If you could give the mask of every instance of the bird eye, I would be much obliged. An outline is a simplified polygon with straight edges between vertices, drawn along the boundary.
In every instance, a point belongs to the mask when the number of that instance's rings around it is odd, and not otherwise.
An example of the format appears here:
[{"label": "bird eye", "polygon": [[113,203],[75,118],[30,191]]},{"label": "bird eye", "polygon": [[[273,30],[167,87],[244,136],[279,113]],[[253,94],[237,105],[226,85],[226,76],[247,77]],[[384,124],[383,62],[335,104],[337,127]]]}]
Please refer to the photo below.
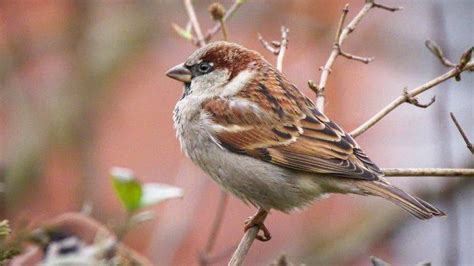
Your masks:
[{"label": "bird eye", "polygon": [[210,71],[212,67],[213,66],[209,63],[207,62],[203,62],[198,65],[198,71],[204,74],[210,72]]}]

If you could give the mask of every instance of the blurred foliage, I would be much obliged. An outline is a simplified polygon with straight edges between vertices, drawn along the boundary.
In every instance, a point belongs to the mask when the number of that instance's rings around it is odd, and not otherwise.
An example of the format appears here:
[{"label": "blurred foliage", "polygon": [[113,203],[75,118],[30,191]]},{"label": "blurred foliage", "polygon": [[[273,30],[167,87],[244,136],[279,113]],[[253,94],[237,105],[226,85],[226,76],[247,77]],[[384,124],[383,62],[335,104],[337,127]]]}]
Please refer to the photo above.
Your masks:
[{"label": "blurred foliage", "polygon": [[[70,7],[73,11],[65,22],[65,30],[58,33],[54,40],[28,37],[27,32],[21,32],[13,19],[6,21],[5,49],[0,50],[0,79],[7,115],[13,123],[10,130],[12,133],[6,147],[7,151],[5,182],[7,187],[6,194],[7,207],[14,209],[25,190],[31,184],[42,174],[48,153],[59,145],[72,147],[78,151],[82,182],[80,195],[85,198],[90,197],[91,179],[96,176],[95,163],[90,150],[94,143],[94,125],[96,125],[96,113],[104,96],[110,94],[110,84],[118,75],[155,37],[156,31],[152,29],[154,18],[154,8],[151,2],[137,2],[109,7],[96,1],[72,1]],[[44,76],[42,82],[38,82],[22,70],[29,64],[34,64],[38,59],[51,54],[59,55],[67,60],[64,72]],[[32,95],[31,91],[41,92],[48,97]],[[100,15],[108,9],[107,16]]]},{"label": "blurred foliage", "polygon": [[[168,199],[182,197],[183,191],[179,188],[163,184],[151,183],[141,183],[130,169],[116,167],[111,170],[112,184],[127,214],[125,218],[117,227],[114,235],[103,225],[83,214],[75,213],[69,214],[68,219],[61,218],[61,223],[46,224],[34,229],[25,230],[8,241],[6,240],[10,235],[11,231],[8,221],[0,221],[0,266],[4,264],[15,256],[20,255],[22,251],[20,247],[28,242],[37,245],[44,253],[43,260],[40,265],[137,265],[137,260],[141,260],[138,255],[131,254],[120,242],[128,230],[141,223],[153,219],[155,215],[150,211],[144,211],[143,208],[160,203]],[[90,230],[96,230],[93,243],[87,243],[87,239],[82,239],[81,232],[86,235]],[[77,227],[75,232],[71,232],[71,226]],[[69,221],[69,225],[64,221]]]},{"label": "blurred foliage", "polygon": [[11,229],[7,220],[4,220],[0,222],[0,265],[4,265],[15,256],[20,254],[21,250],[15,245],[8,241],[7,240],[8,237],[11,233]]}]

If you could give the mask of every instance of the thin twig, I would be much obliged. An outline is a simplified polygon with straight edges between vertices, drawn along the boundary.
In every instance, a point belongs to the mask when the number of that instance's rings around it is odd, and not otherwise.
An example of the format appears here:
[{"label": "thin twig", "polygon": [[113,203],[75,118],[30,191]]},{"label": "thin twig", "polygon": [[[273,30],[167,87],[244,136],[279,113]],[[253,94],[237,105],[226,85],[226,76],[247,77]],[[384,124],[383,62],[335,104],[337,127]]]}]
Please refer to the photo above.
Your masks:
[{"label": "thin twig", "polygon": [[342,11],[343,11],[339,22],[336,36],[334,41],[334,45],[338,48],[339,55],[346,57],[348,59],[362,62],[366,64],[370,63],[375,58],[371,57],[369,58],[353,55],[342,50],[340,42],[340,37],[344,24],[346,18],[349,11],[349,4],[346,4]]},{"label": "thin twig", "polygon": [[[231,259],[228,265],[231,266],[238,266],[242,265],[243,261],[251,246],[254,240],[257,238],[263,241],[267,241],[271,239],[270,235],[264,235],[267,240],[262,240],[262,238],[259,238],[258,234],[261,228],[259,225],[255,225],[248,229],[241,240],[237,248],[233,254]],[[264,211],[263,209],[259,208],[257,213],[251,218],[253,219],[259,215],[260,215],[260,219],[259,224],[263,224],[268,214],[268,211]]]},{"label": "thin twig", "polygon": [[374,59],[357,56],[342,51],[341,47],[343,43],[350,33],[353,32],[364,16],[368,13],[370,9],[375,8],[380,8],[385,10],[392,11],[400,10],[400,7],[395,8],[383,6],[384,5],[377,4],[372,0],[366,0],[365,4],[359,12],[347,26],[342,29],[348,10],[348,4],[344,7],[343,11],[336,34],[334,45],[329,57],[325,65],[320,69],[322,70],[319,85],[315,86],[317,91],[316,96],[316,107],[322,112],[324,112],[324,105],[325,89],[328,77],[331,71],[331,68],[334,62],[338,55],[341,55],[349,59],[351,59],[366,63],[368,63]]},{"label": "thin twig", "polygon": [[344,25],[345,20],[349,11],[349,4],[347,3],[342,10],[343,13],[342,14],[340,18],[336,34],[334,42],[334,44],[339,44],[341,40],[341,35]]},{"label": "thin twig", "polygon": [[403,7],[390,7],[380,4],[376,3],[372,0],[373,1],[368,0],[365,2],[371,2],[373,3],[373,7],[382,9],[392,12],[398,11],[403,9]]},{"label": "thin twig", "polygon": [[[195,37],[190,31],[184,30],[177,24],[172,24],[175,31],[182,37],[187,40],[192,42],[195,46],[201,47],[211,40],[219,31],[224,26],[223,32],[224,36],[224,39],[227,39],[228,32],[225,28],[225,22],[238,10],[240,6],[246,2],[245,0],[236,0],[233,4],[225,14],[222,20],[220,20],[209,30],[207,32],[205,36],[203,36],[202,31],[199,25],[191,0],[183,0],[190,20],[187,25],[192,25],[196,35]],[[188,29],[188,26],[185,28]]]},{"label": "thin twig", "polygon": [[338,44],[339,54],[340,55],[348,59],[358,61],[367,64],[371,62],[376,58],[372,57],[363,57],[355,55],[342,51],[342,50]]},{"label": "thin twig", "polygon": [[229,37],[228,38],[228,33],[226,25],[224,20],[222,19],[218,22],[220,22],[222,30],[224,40],[227,41],[228,41]]},{"label": "thin twig", "polygon": [[206,44],[199,23],[196,16],[192,2],[192,0],[184,0],[184,4],[189,18],[197,37],[197,43],[200,48]]},{"label": "thin twig", "polygon": [[474,169],[469,169],[447,168],[383,168],[382,170],[386,176],[444,176],[446,177],[453,176],[474,177]]},{"label": "thin twig", "polygon": [[281,40],[279,41],[274,41],[270,43],[263,38],[260,34],[258,34],[258,38],[259,40],[266,49],[272,53],[277,56],[276,67],[281,73],[282,71],[283,65],[283,61],[288,44],[288,36],[289,30],[287,27],[283,26],[281,28]]},{"label": "thin twig", "polygon": [[206,265],[214,264],[221,261],[222,260],[229,257],[237,248],[239,246],[236,244],[231,246],[230,246],[225,249],[219,253],[205,258],[207,264]]},{"label": "thin twig", "polygon": [[450,114],[450,115],[454,123],[461,135],[464,141],[465,142],[467,147],[474,156],[474,147],[472,143],[469,140],[466,134],[461,126],[457,120],[455,116],[451,111]]},{"label": "thin twig", "polygon": [[276,66],[279,71],[282,72],[283,65],[283,61],[288,44],[288,36],[289,30],[287,27],[283,26],[281,28],[281,41],[279,44],[279,53],[277,57],[277,64]]},{"label": "thin twig", "polygon": [[454,67],[457,65],[453,63],[450,60],[445,57],[443,52],[439,45],[435,42],[431,40],[426,40],[425,43],[425,45],[429,51],[439,59],[442,64],[448,67]]},{"label": "thin twig", "polygon": [[258,39],[264,47],[265,48],[273,54],[276,55],[278,55],[279,51],[279,48],[277,47],[275,47],[270,43],[264,39],[260,33],[258,33]]},{"label": "thin twig", "polygon": [[408,101],[408,99],[412,98],[437,85],[451,78],[458,76],[461,72],[466,71],[470,69],[474,69],[474,62],[470,62],[464,66],[464,68],[460,69],[457,67],[454,68],[442,75],[408,92],[403,94],[394,100],[375,115],[367,121],[357,128],[351,132],[351,136],[356,137],[363,133],[377,123],[389,113],[395,109],[402,104]]},{"label": "thin twig", "polygon": [[408,92],[407,88],[405,87],[403,91],[403,95],[405,96],[406,100],[406,102],[415,106],[422,108],[426,108],[432,105],[436,100],[436,96],[433,96],[429,102],[425,104],[420,103],[418,99],[415,97],[410,95]]},{"label": "thin twig", "polygon": [[208,265],[210,262],[211,254],[215,245],[217,238],[217,236],[220,230],[225,212],[228,200],[228,193],[223,190],[221,190],[219,201],[219,205],[218,205],[209,236],[208,237],[207,243],[205,247],[204,252],[200,257],[200,265]]},{"label": "thin twig", "polygon": [[233,254],[231,259],[228,264],[230,266],[238,266],[242,265],[243,261],[256,237],[259,231],[259,228],[255,226],[255,227],[250,228],[244,235],[239,244],[237,248]]}]

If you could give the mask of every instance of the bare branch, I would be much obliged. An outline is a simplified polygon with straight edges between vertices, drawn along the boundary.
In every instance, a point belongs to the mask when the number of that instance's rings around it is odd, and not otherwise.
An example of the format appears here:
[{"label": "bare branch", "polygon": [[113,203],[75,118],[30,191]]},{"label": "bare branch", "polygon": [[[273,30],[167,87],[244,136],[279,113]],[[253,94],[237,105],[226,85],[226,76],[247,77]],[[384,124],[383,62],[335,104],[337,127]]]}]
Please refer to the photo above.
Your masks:
[{"label": "bare branch", "polygon": [[450,115],[454,123],[461,135],[463,139],[467,146],[467,147],[474,156],[474,147],[472,143],[469,140],[466,134],[461,126],[457,120],[455,116],[451,111],[450,114]]},{"label": "bare branch", "polygon": [[206,43],[203,36],[200,26],[195,13],[193,5],[191,0],[184,0],[184,4],[189,18],[192,25],[193,29],[196,34],[197,38],[197,45],[200,47],[204,46]]},{"label": "bare branch", "polygon": [[421,104],[416,97],[412,96],[408,93],[406,86],[403,91],[403,94],[405,97],[406,102],[415,106],[422,108],[426,108],[430,106],[435,102],[436,98],[436,96],[433,96],[429,102],[425,104]]},{"label": "bare branch", "polygon": [[454,67],[457,65],[453,63],[450,60],[445,57],[443,52],[439,45],[435,42],[431,40],[426,40],[425,43],[425,45],[429,51],[439,59],[442,64],[448,67]]},{"label": "bare branch", "polygon": [[[258,219],[258,223],[248,229],[241,240],[230,261],[228,265],[241,265],[252,244],[255,239],[259,239],[261,241],[267,241],[271,239],[270,234],[266,228],[263,224],[269,212],[261,208],[259,208],[256,214],[252,217],[250,222],[256,218]],[[264,236],[257,235],[262,228],[264,232]]]},{"label": "bare branch", "polygon": [[226,248],[225,250],[220,252],[220,253],[214,255],[201,258],[200,265],[209,265],[217,263],[226,258],[230,256],[236,250],[237,246],[237,244],[231,246]]},{"label": "bare branch", "polygon": [[228,200],[228,193],[221,189],[220,199],[219,197],[219,203],[212,225],[210,233],[208,237],[204,252],[200,257],[200,265],[209,265],[209,259],[211,256],[212,251],[215,245],[216,239],[221,227],[227,204]]},{"label": "bare branch", "polygon": [[389,7],[381,4],[375,3],[374,4],[373,0],[371,1],[365,1],[368,2],[373,2],[373,6],[374,8],[378,8],[392,12],[399,11],[399,10],[403,10],[403,7],[399,6],[401,7]]},{"label": "bare branch", "polygon": [[474,175],[474,169],[468,169],[446,168],[383,168],[382,170],[386,176],[446,176],[446,177],[450,176],[454,176],[473,177]]},{"label": "bare branch", "polygon": [[348,59],[358,61],[367,64],[374,60],[376,58],[372,57],[363,57],[350,54],[343,51],[342,50],[338,44],[339,54],[340,55],[347,58]]},{"label": "bare branch", "polygon": [[190,20],[188,24],[190,26],[195,30],[196,36],[194,36],[189,30],[187,26],[185,30],[177,24],[172,24],[173,29],[177,32],[177,34],[187,40],[192,42],[195,46],[201,47],[211,40],[222,28],[223,31],[225,41],[228,37],[228,32],[225,26],[226,20],[230,18],[246,0],[235,0],[234,4],[232,5],[222,18],[218,20],[218,21],[212,29],[208,30],[206,35],[204,37],[203,35],[192,4],[192,0],[183,0]]},{"label": "bare branch", "polygon": [[231,266],[238,266],[242,265],[243,261],[249,250],[259,231],[259,229],[256,225],[255,227],[250,228],[244,235],[240,242],[231,259],[228,265]]},{"label": "bare branch", "polygon": [[336,34],[334,42],[334,44],[339,44],[341,40],[341,35],[344,25],[345,20],[349,11],[349,4],[347,3],[342,10],[342,14],[340,18]]},{"label": "bare branch", "polygon": [[280,49],[272,44],[265,40],[259,32],[258,34],[258,38],[261,43],[264,47],[266,49],[270,52],[275,55],[278,55]]},{"label": "bare branch", "polygon": [[454,68],[442,75],[412,90],[405,93],[394,100],[375,115],[367,121],[357,128],[351,132],[352,137],[356,137],[363,133],[377,123],[389,113],[405,102],[409,99],[414,97],[435,86],[453,77],[458,76],[461,72],[466,71],[470,69],[474,69],[474,62],[467,63],[461,70],[458,66]]},{"label": "bare branch", "polygon": [[288,44],[288,36],[289,30],[287,27],[283,26],[281,28],[281,41],[279,44],[279,53],[277,59],[277,66],[276,66],[279,71],[282,72],[283,65],[283,61],[284,57]]},{"label": "bare branch", "polygon": [[322,112],[324,112],[324,101],[325,89],[328,77],[331,71],[332,66],[337,56],[341,55],[347,58],[365,63],[371,62],[374,58],[366,58],[358,56],[353,55],[342,51],[341,47],[343,43],[350,33],[354,31],[357,26],[363,18],[372,8],[379,8],[390,11],[396,11],[402,8],[393,8],[384,6],[376,3],[372,0],[366,0],[365,4],[359,12],[353,19],[346,27],[342,29],[344,22],[348,12],[348,4],[346,4],[343,10],[339,23],[333,48],[327,61],[322,70],[319,85],[312,87],[317,89],[316,98],[316,107]]},{"label": "bare branch", "polygon": [[342,50],[340,43],[340,38],[344,23],[345,20],[349,11],[349,4],[346,4],[342,11],[343,11],[338,25],[337,32],[334,42],[335,47],[337,47],[339,54],[340,55],[345,57],[351,60],[354,60],[362,62],[367,64],[373,60],[375,58],[367,58],[354,55],[347,53],[343,51]]},{"label": "bare branch", "polygon": [[282,72],[283,65],[283,61],[288,44],[288,36],[289,30],[287,27],[283,26],[281,28],[281,40],[279,41],[273,41],[270,43],[264,39],[261,35],[262,34],[258,34],[258,38],[264,47],[265,48],[273,54],[277,56],[276,68],[281,72]]}]

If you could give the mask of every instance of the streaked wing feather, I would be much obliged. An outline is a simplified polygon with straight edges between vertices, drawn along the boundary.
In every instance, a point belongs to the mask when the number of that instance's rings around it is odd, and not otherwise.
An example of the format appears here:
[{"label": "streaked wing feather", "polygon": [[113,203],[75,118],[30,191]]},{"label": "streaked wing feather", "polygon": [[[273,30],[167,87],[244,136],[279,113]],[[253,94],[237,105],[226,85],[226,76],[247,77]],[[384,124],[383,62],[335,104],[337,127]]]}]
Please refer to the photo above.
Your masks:
[{"label": "streaked wing feather", "polygon": [[[272,72],[262,80],[247,84],[236,96],[227,98],[218,97],[210,100],[202,105],[205,113],[213,123],[220,125],[212,134],[218,140],[220,145],[233,152],[249,155],[267,162],[291,169],[316,173],[323,173],[340,177],[369,180],[375,180],[384,174],[380,170],[365,154],[358,146],[352,137],[316,109],[313,103],[298,91],[295,86],[287,82],[276,72]],[[272,92],[262,83],[269,84],[277,84],[280,86],[271,86]]]}]

